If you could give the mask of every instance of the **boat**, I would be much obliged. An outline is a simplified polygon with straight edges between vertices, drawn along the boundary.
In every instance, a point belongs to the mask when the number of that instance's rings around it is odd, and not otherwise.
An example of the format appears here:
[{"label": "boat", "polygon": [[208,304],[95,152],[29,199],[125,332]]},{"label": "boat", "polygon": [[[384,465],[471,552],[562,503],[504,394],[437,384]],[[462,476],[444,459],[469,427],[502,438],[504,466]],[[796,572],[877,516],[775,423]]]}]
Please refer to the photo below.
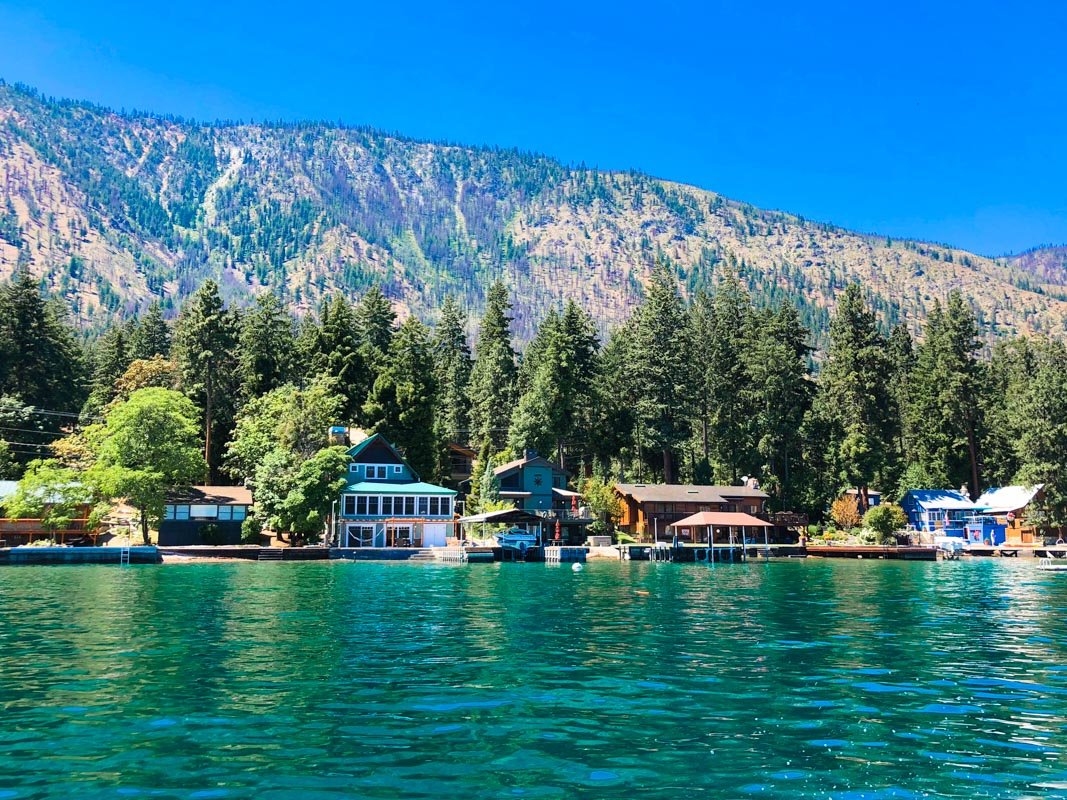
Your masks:
[{"label": "boat", "polygon": [[1043,571],[1058,572],[1067,572],[1067,563],[1056,563],[1053,559],[1045,557],[1047,558],[1041,558],[1036,568]]},{"label": "boat", "polygon": [[951,536],[937,536],[934,540],[934,544],[937,549],[939,556],[944,560],[958,560],[964,551],[966,543],[962,538]]},{"label": "boat", "polygon": [[533,533],[518,527],[513,527],[501,533],[496,534],[494,538],[502,548],[515,550],[524,556],[528,549],[537,545],[538,541],[537,535]]}]

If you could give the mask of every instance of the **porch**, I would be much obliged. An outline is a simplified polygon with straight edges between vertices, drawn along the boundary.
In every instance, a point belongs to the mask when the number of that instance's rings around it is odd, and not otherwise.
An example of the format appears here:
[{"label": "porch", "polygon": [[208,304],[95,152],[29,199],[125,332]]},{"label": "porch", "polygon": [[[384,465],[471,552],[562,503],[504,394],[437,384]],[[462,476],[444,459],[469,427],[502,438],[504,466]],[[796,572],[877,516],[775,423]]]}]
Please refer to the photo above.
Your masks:
[{"label": "porch", "polygon": [[389,518],[373,520],[341,520],[338,536],[338,546],[343,549],[364,548],[411,548],[416,549],[445,546],[451,525],[449,521],[429,521],[419,518]]}]

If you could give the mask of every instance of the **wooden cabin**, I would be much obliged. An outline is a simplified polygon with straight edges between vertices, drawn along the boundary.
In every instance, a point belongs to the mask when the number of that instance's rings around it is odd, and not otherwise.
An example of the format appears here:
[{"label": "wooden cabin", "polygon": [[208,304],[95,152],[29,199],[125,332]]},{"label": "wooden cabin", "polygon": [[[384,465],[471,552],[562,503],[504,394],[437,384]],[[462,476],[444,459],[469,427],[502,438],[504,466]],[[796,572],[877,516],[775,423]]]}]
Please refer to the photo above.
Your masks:
[{"label": "wooden cabin", "polygon": [[754,516],[766,514],[766,506],[769,496],[760,489],[748,486],[709,486],[674,484],[618,484],[613,487],[620,500],[623,510],[616,527],[631,535],[643,538],[663,540],[670,537],[669,526],[694,514],[705,512],[741,513]]}]

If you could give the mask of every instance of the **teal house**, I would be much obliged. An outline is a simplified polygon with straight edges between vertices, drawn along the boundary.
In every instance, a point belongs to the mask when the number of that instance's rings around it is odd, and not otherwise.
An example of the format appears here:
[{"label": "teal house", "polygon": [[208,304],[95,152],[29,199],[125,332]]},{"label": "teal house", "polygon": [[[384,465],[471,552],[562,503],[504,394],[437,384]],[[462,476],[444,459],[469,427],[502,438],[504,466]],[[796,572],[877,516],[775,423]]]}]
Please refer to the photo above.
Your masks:
[{"label": "teal house", "polygon": [[567,488],[568,473],[558,465],[540,456],[534,450],[525,450],[522,458],[511,461],[494,469],[494,475],[501,500],[513,502],[516,508],[534,513],[544,518],[545,540],[563,543],[580,543],[585,540],[584,529],[592,520],[582,503],[580,494]]},{"label": "teal house", "polygon": [[452,532],[456,491],[424,482],[392,444],[379,434],[374,434],[354,444],[349,451],[348,482],[342,491],[335,520],[335,541],[343,548],[370,547],[442,547]]}]

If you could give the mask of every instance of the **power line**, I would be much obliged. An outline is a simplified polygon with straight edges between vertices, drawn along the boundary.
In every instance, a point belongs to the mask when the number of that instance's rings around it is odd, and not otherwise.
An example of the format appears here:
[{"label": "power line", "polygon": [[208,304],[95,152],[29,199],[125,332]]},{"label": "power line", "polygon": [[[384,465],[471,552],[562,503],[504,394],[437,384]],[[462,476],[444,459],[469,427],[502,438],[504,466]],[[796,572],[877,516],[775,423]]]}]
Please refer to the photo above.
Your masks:
[{"label": "power line", "polygon": [[62,437],[68,434],[66,432],[45,430],[20,428],[0,425],[0,430],[23,433],[42,434]]}]

